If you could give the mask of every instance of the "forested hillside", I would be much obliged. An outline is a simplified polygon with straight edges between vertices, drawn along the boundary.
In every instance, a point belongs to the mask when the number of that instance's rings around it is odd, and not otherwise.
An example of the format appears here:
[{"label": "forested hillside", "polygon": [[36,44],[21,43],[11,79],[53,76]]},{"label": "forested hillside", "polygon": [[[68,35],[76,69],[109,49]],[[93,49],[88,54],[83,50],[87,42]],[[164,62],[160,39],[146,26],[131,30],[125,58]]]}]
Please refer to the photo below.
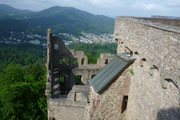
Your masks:
[{"label": "forested hillside", "polygon": [[[46,34],[46,30],[49,28],[53,29],[54,34],[55,33],[67,33],[72,34],[78,36],[82,32],[98,34],[103,33],[112,33],[113,31],[114,23],[114,19],[104,16],[98,15],[94,15],[90,13],[74,8],[70,7],[63,7],[57,6],[46,9],[38,12],[34,12],[25,10],[19,10],[9,6],[5,5],[0,5],[0,32],[4,32],[5,31],[9,32],[14,31],[16,32],[16,30],[22,32],[30,32],[36,34],[44,35]],[[11,22],[11,24],[8,23]]]},{"label": "forested hillside", "polygon": [[20,10],[12,7],[4,4],[0,4],[0,17],[1,19],[6,18],[11,18],[15,17],[16,18],[22,17],[24,15],[29,13],[33,13],[33,11],[27,10]]},{"label": "forested hillside", "polygon": [[41,46],[37,46],[29,44],[15,45],[0,44],[0,99],[0,116],[1,120],[46,120],[47,118],[46,105],[46,98],[44,93],[45,91],[46,74],[45,61],[46,53]]},{"label": "forested hillside", "polygon": [[47,103],[46,98],[44,93],[45,89],[45,84],[46,80],[45,76],[46,70],[44,66],[38,64],[34,64],[25,66],[23,66],[16,64],[12,64],[13,63],[10,64],[4,68],[2,72],[0,72],[0,116],[1,120],[47,120],[46,101]]},{"label": "forested hillside", "polygon": [[9,44],[0,44],[0,71],[2,71],[5,66],[6,68],[6,66],[11,63],[18,64],[23,65],[21,66],[37,63],[41,64],[41,65],[45,63],[46,49],[43,49],[43,47],[38,45],[26,44],[13,45]]}]

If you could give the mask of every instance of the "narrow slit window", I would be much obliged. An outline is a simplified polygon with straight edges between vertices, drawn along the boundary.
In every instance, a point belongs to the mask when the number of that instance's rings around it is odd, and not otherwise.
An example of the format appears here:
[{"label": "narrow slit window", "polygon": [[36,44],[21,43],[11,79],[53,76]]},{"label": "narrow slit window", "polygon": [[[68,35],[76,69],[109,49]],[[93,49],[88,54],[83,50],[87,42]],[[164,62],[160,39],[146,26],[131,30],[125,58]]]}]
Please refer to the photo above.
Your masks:
[{"label": "narrow slit window", "polygon": [[81,65],[83,65],[85,60],[86,59],[82,58],[81,63]]},{"label": "narrow slit window", "polygon": [[128,96],[123,96],[123,100],[122,104],[121,113],[122,113],[126,110],[128,101]]}]

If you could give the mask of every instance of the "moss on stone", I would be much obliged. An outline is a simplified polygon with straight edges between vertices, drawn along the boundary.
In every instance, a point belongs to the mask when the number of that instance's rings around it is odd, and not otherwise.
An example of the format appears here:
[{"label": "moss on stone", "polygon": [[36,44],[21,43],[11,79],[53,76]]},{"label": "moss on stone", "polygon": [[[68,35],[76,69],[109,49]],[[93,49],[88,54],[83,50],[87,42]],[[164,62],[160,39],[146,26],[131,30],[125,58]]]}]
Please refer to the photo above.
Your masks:
[{"label": "moss on stone", "polygon": [[134,77],[134,73],[133,69],[130,69],[129,71]]}]

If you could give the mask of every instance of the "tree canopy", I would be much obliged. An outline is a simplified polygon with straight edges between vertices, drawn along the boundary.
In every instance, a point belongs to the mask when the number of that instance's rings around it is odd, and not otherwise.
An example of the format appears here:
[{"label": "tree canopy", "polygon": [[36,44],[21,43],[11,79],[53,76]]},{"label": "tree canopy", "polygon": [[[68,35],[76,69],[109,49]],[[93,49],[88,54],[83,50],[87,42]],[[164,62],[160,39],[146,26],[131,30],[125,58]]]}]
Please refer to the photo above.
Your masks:
[{"label": "tree canopy", "polygon": [[31,120],[42,120],[47,118],[46,107],[46,98],[44,94],[45,86],[45,80],[46,82],[45,75],[46,72],[44,67],[38,64],[34,64],[27,66],[24,67],[20,65],[14,64],[9,64],[0,74],[0,80],[1,84],[0,85],[0,113],[1,119],[5,120],[9,119],[9,120],[13,119],[20,120],[24,119]]},{"label": "tree canopy", "polygon": [[[45,94],[46,72],[45,62],[46,60],[46,49],[43,49],[43,47],[38,45],[24,44],[17,45],[5,44],[0,44],[0,101],[0,118],[3,120],[47,120],[47,102]],[[104,44],[100,44],[92,43],[94,44],[80,43],[71,43],[68,47],[72,49],[84,51],[88,58],[90,63],[96,63],[97,59],[101,53],[107,53],[116,54],[116,43],[109,44],[109,43]]]}]

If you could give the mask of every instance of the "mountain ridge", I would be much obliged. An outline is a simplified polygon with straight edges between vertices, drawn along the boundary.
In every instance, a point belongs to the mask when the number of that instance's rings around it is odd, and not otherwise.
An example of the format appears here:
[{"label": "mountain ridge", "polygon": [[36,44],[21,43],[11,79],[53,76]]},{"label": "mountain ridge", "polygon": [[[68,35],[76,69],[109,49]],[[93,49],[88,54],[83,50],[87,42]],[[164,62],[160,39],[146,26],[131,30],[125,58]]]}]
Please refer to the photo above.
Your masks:
[{"label": "mountain ridge", "polygon": [[[26,27],[22,29],[24,29],[27,31],[34,33],[42,34],[46,34],[46,29],[50,28],[56,33],[67,33],[75,35],[79,35],[82,32],[98,34],[103,33],[112,33],[113,31],[114,23],[114,19],[101,15],[95,15],[85,11],[72,7],[64,7],[56,6],[52,7],[36,12],[20,10],[9,6],[0,4],[0,11],[5,10],[6,10],[4,15],[0,15],[0,23],[4,23],[3,27],[4,28],[0,27],[0,31],[7,28],[8,29],[4,31],[10,31],[10,29],[6,27],[6,22],[4,21],[11,19],[12,23],[16,20],[17,21],[13,23],[18,23],[19,21],[18,26],[14,25],[14,26],[18,27]],[[22,26],[20,25],[23,20],[23,24]]]},{"label": "mountain ridge", "polygon": [[0,4],[0,16],[5,15],[11,14],[10,15],[10,16],[22,14],[32,13],[34,11],[28,10],[21,10],[5,4]]}]

